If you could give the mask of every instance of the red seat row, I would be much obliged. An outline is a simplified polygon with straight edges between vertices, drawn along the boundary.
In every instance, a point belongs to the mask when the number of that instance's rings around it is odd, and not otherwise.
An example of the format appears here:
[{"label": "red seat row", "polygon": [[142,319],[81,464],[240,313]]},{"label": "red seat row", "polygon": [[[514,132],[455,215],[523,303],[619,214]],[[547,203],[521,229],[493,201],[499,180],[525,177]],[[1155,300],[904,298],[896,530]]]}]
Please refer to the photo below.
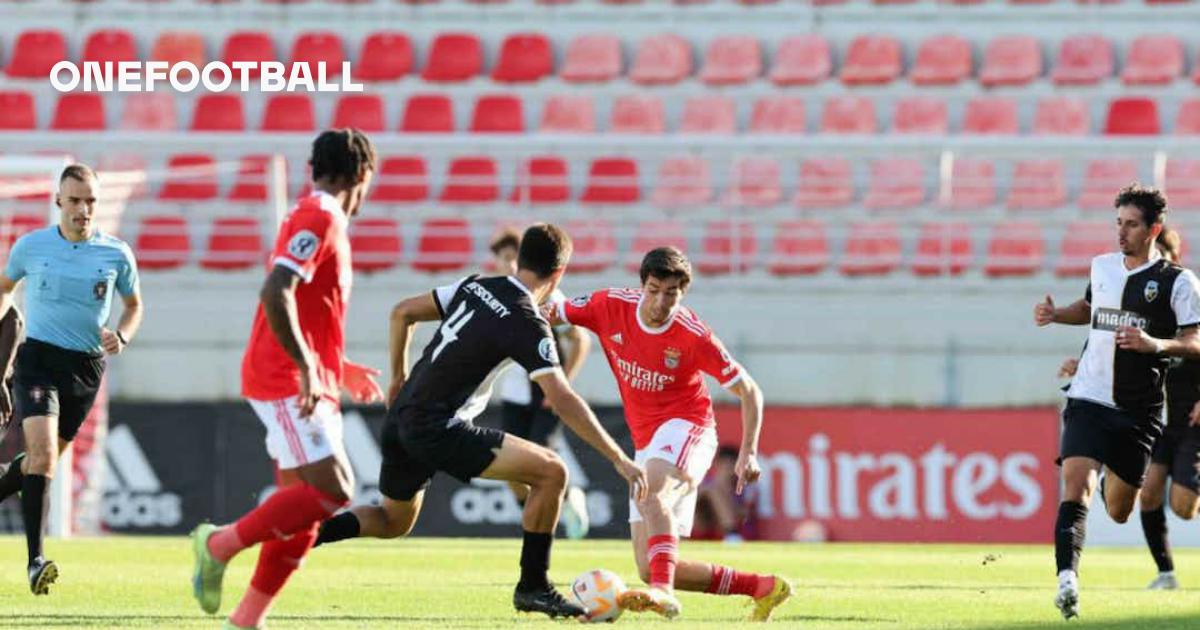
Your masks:
[{"label": "red seat row", "polygon": [[[645,85],[674,84],[694,75],[708,85],[743,84],[764,76],[779,86],[813,84],[830,78],[833,69],[831,44],[818,34],[788,36],[779,43],[768,68],[763,44],[752,35],[724,35],[705,44],[698,73],[693,66],[692,42],[678,34],[660,34],[639,40],[627,77],[635,83]],[[977,79],[986,86],[1024,85],[1043,75],[1043,43],[1029,35],[1001,35],[990,40],[984,48]],[[1170,83],[1184,74],[1186,52],[1183,42],[1173,34],[1145,34],[1130,41],[1120,78],[1126,85],[1154,85]],[[1094,84],[1114,75],[1116,55],[1112,41],[1099,34],[1070,35],[1058,42],[1049,79],[1064,85]],[[898,80],[904,72],[904,43],[888,35],[861,35],[852,40],[845,51],[839,77],[846,85],[879,85]],[[971,42],[960,35],[946,34],[928,37],[917,46],[907,76],[915,85],[949,85],[970,79],[974,63]],[[563,81],[580,83],[613,81],[624,74],[621,40],[614,34],[587,34],[567,42],[557,74]],[[424,81],[440,83],[465,82],[484,75],[484,44],[476,33],[450,32],[437,35],[430,43],[427,60],[419,74]],[[499,83],[529,83],[555,75],[553,43],[546,34],[510,33],[501,44],[490,78]],[[399,32],[376,32],[362,40],[353,75],[364,81],[395,81],[416,70],[414,47],[408,36]],[[65,36],[55,29],[26,30],[17,36],[6,72],[9,77],[44,79],[56,62],[69,58]],[[331,77],[339,75],[342,62],[349,60],[342,36],[332,31],[303,32],[291,43],[289,62],[326,62]],[[131,31],[107,28],[88,35],[80,61],[138,61],[137,44]],[[194,32],[164,32],[156,39],[148,59],[174,63],[186,60],[202,67],[208,60],[202,35]],[[227,62],[277,60],[276,42],[266,31],[237,31],[226,37],[218,59]],[[1200,83],[1200,61],[1191,76]]]}]

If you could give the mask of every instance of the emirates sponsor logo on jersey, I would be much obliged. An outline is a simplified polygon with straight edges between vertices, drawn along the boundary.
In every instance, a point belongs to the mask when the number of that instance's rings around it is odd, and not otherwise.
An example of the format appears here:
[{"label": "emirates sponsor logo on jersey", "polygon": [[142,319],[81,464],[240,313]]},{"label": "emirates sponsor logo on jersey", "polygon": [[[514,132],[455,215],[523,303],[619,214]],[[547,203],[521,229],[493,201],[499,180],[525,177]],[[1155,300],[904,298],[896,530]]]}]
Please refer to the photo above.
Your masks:
[{"label": "emirates sponsor logo on jersey", "polygon": [[664,364],[669,369],[676,369],[679,365],[682,352],[675,348],[668,348],[664,350]]},{"label": "emirates sponsor logo on jersey", "polygon": [[619,372],[622,381],[631,388],[639,391],[654,392],[663,391],[667,384],[673,383],[676,378],[672,375],[662,373],[642,367],[634,361],[623,359],[613,351],[611,354]]},{"label": "emirates sponsor logo on jersey", "polygon": [[1149,324],[1148,319],[1136,313],[1118,309],[1098,308],[1093,318],[1092,327],[1098,330],[1115,331],[1119,328],[1128,326],[1146,330]]}]

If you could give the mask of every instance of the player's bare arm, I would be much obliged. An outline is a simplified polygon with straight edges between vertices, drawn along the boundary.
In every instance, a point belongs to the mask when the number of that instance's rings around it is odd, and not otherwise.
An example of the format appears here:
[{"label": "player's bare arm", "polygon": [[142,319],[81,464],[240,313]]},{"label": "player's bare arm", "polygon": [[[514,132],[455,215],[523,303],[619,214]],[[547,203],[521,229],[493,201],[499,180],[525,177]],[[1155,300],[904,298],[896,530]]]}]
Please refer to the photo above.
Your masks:
[{"label": "player's bare arm", "polygon": [[1179,331],[1174,339],[1159,339],[1152,337],[1144,331],[1135,327],[1121,327],[1116,332],[1116,343],[1118,348],[1146,354],[1159,354],[1189,358],[1200,358],[1200,326],[1190,326]]},{"label": "player's bare arm", "polygon": [[757,460],[758,446],[762,423],[763,411],[763,396],[755,381],[743,370],[741,378],[726,389],[739,398],[743,425],[743,435],[735,468],[737,479],[736,492],[740,495],[747,484],[756,482],[762,471]]},{"label": "player's bare arm", "polygon": [[0,368],[2,372],[0,376],[0,428],[4,428],[12,417],[13,407],[11,392],[7,384],[13,373],[16,351],[24,332],[24,320],[17,308],[10,308],[6,314],[0,319]]},{"label": "player's bare arm", "polygon": [[1091,322],[1091,306],[1085,299],[1080,299],[1063,308],[1056,308],[1051,296],[1046,295],[1043,302],[1036,304],[1034,308],[1034,319],[1037,326],[1044,326],[1054,323],[1068,325],[1084,325]]},{"label": "player's bare arm", "polygon": [[391,382],[388,393],[388,400],[391,401],[397,395],[407,379],[408,371],[408,358],[412,328],[416,323],[439,320],[440,313],[432,295],[429,292],[404,299],[393,307],[390,318],[389,347],[391,374]]},{"label": "player's bare arm", "polygon": [[533,380],[543,389],[547,400],[558,415],[577,435],[613,464],[617,471],[630,485],[631,496],[638,500],[643,498],[647,487],[644,471],[629,458],[601,425],[587,404],[572,390],[563,373],[559,369],[541,374]]},{"label": "player's bare arm", "polygon": [[260,297],[266,319],[273,333],[283,349],[300,369],[301,385],[299,405],[302,416],[307,417],[311,414],[322,394],[316,362],[301,332],[295,293],[301,277],[290,269],[276,265],[268,276],[260,292]]},{"label": "player's bare arm", "polygon": [[563,369],[569,382],[574,380],[580,371],[588,353],[590,352],[591,344],[590,336],[581,328],[577,326],[571,326],[562,333],[563,337],[570,345],[571,350],[567,352],[563,364]]},{"label": "player's bare arm", "polygon": [[130,343],[140,327],[144,314],[145,307],[139,292],[135,292],[123,297],[124,310],[115,331],[107,328],[101,328],[100,334],[102,346],[105,352],[111,355],[119,354]]}]

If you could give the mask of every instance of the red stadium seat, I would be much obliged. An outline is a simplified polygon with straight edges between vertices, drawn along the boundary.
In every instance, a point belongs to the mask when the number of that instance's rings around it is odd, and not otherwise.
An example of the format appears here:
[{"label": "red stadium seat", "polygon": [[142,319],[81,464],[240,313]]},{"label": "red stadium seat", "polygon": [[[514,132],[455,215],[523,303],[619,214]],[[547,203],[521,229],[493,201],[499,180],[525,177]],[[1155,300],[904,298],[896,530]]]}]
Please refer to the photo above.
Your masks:
[{"label": "red stadium seat", "polygon": [[1200,135],[1200,98],[1185,99],[1181,104],[1175,120],[1174,131],[1175,135]]},{"label": "red stadium seat", "polygon": [[829,244],[824,225],[818,221],[808,220],[784,221],[776,226],[771,252],[766,262],[767,269],[771,274],[783,276],[816,274],[824,270],[829,264]]},{"label": "red stadium seat", "polygon": [[242,157],[239,161],[238,171],[234,178],[234,182],[227,196],[228,201],[251,202],[259,202],[268,200],[268,176],[271,163],[271,155],[248,155]]},{"label": "red stadium seat", "polygon": [[1182,74],[1184,65],[1184,46],[1177,37],[1167,34],[1141,35],[1131,43],[1122,75],[1123,82],[1128,85],[1158,85],[1170,83]]},{"label": "red stadium seat", "polygon": [[1015,100],[1005,97],[977,97],[967,103],[964,119],[963,132],[967,134],[1014,135],[1019,134],[1019,128],[1017,116],[1017,104]]},{"label": "red stadium seat", "polygon": [[877,132],[877,121],[873,102],[865,97],[847,94],[830,96],[825,102],[820,127],[822,133],[843,134],[873,134]]},{"label": "red stadium seat", "polygon": [[35,130],[37,126],[35,108],[33,96],[29,92],[14,90],[0,91],[0,130],[11,131]]},{"label": "red stadium seat", "polygon": [[665,208],[686,208],[704,205],[713,199],[713,190],[708,163],[704,158],[690,156],[665,159],[659,166],[655,187],[651,195],[652,202],[656,205]]},{"label": "red stadium seat", "polygon": [[612,225],[603,219],[585,219],[569,221],[563,227],[571,237],[574,248],[568,267],[570,273],[591,273],[603,271],[615,264],[617,256],[617,247]]},{"label": "red stadium seat", "polygon": [[871,209],[893,210],[917,207],[925,201],[925,179],[923,165],[919,159],[899,157],[879,159],[871,163],[868,189],[863,201],[864,206]]},{"label": "red stadium seat", "polygon": [[1100,158],[1087,161],[1081,189],[1077,204],[1082,210],[1112,210],[1116,191],[1138,179],[1137,163],[1133,159],[1123,158]]},{"label": "red stadium seat", "polygon": [[1068,96],[1051,96],[1040,99],[1037,104],[1033,128],[1033,134],[1038,135],[1055,135],[1084,136],[1090,134],[1090,114],[1087,102],[1079,98]]},{"label": "red stadium seat", "polygon": [[947,107],[945,101],[939,98],[919,95],[904,97],[896,102],[892,131],[901,134],[923,134],[946,135],[948,128],[948,120]]},{"label": "red stadium seat", "polygon": [[101,131],[106,129],[104,100],[100,93],[90,92],[62,93],[57,102],[50,128],[59,131]]},{"label": "red stadium seat", "polygon": [[842,274],[849,276],[889,275],[901,265],[901,238],[897,225],[888,221],[877,221],[865,223],[852,223],[850,227],[840,268]]},{"label": "red stadium seat", "polygon": [[394,203],[409,203],[423,201],[429,198],[429,187],[425,158],[417,156],[393,156],[382,159],[377,180],[370,197],[372,201]]},{"label": "red stadium seat", "polygon": [[459,82],[474,78],[481,73],[483,62],[482,46],[478,37],[470,33],[444,33],[437,36],[433,41],[426,65],[422,74],[422,79],[431,82]]},{"label": "red stadium seat", "polygon": [[734,85],[750,82],[762,73],[762,52],[757,38],[750,36],[737,35],[718,37],[711,42],[707,48],[700,77],[703,82],[710,85]]},{"label": "red stadium seat", "polygon": [[880,85],[889,83],[897,78],[901,71],[901,47],[899,41],[889,36],[863,35],[855,38],[850,44],[841,71],[841,81],[847,85]]},{"label": "red stadium seat", "polygon": [[126,94],[124,100],[124,107],[119,125],[119,129],[133,131],[175,131],[178,125],[175,100],[172,92],[166,91],[155,91],[153,92],[138,92]]},{"label": "red stadium seat", "polygon": [[461,157],[451,160],[447,172],[446,183],[439,199],[443,203],[491,203],[499,200],[499,188],[497,176],[497,165],[491,157]]},{"label": "red stadium seat", "polygon": [[411,42],[408,36],[402,33],[385,31],[371,33],[364,41],[358,59],[353,68],[354,79],[371,82],[390,81],[398,80],[412,71],[414,54]]},{"label": "red stadium seat", "polygon": [[555,156],[537,156],[525,160],[518,168],[516,183],[509,199],[514,203],[528,203],[535,204],[568,202],[570,198],[570,191],[567,162],[562,158]]},{"label": "red stadium seat", "polygon": [[589,168],[588,181],[580,201],[592,204],[622,204],[635,203],[640,200],[640,185],[638,179],[638,165],[634,160],[626,158],[599,158],[593,160]]},{"label": "red stadium seat", "polygon": [[214,199],[218,196],[218,182],[215,157],[207,154],[180,154],[171,157],[167,165],[168,173],[166,181],[159,192],[158,199],[164,201],[204,201]]},{"label": "red stadium seat", "polygon": [[36,30],[32,29],[23,31],[18,35],[13,47],[13,52],[5,71],[10,78],[47,80],[54,65],[60,61],[69,60],[65,38],[62,33],[56,30]]},{"label": "red stadium seat", "polygon": [[[232,34],[225,40],[221,57],[223,63],[230,64],[239,61],[258,63],[277,60],[274,44],[272,38],[268,33],[260,31],[239,31]],[[260,68],[256,66],[245,71],[231,67],[235,80],[239,79],[243,73],[252,78],[260,76]]]},{"label": "red stadium seat", "polygon": [[1105,135],[1156,135],[1160,133],[1159,114],[1156,101],[1150,98],[1138,97],[1122,97],[1110,101],[1104,131]]},{"label": "red stadium seat", "polygon": [[1061,277],[1087,277],[1090,272],[1092,259],[1099,255],[1111,252],[1116,244],[1117,238],[1114,225],[1109,222],[1074,221],[1067,226],[1059,248],[1059,258],[1054,270],[1055,274]]},{"label": "red stadium seat", "polygon": [[697,258],[697,267],[701,274],[716,275],[734,273],[744,273],[758,265],[758,245],[754,223],[748,221],[738,221],[723,220],[708,222],[705,226],[699,254]]},{"label": "red stadium seat", "polygon": [[1009,277],[1034,275],[1043,268],[1045,252],[1045,244],[1040,226],[1033,222],[1011,222],[998,224],[993,228],[990,236],[984,270],[985,274],[992,277]]},{"label": "red stadium seat", "polygon": [[453,133],[455,129],[455,124],[452,101],[448,96],[440,94],[412,95],[407,102],[402,117],[400,131],[414,133]]},{"label": "red stadium seat", "polygon": [[734,101],[730,96],[710,95],[691,97],[686,100],[679,132],[689,134],[736,134],[736,114]]},{"label": "red stadium seat", "polygon": [[333,128],[353,127],[366,132],[383,132],[386,128],[383,99],[379,95],[371,94],[347,94],[340,97],[336,105],[332,124]]},{"label": "red stadium seat", "polygon": [[402,257],[403,241],[397,222],[393,219],[384,217],[363,217],[354,221],[349,228],[349,237],[352,254],[352,265],[354,270],[366,273],[372,273],[389,269],[396,266]]},{"label": "red stadium seat", "polygon": [[223,132],[240,132],[245,130],[244,116],[242,99],[238,94],[232,93],[202,94],[196,99],[190,131]]},{"label": "red stadium seat", "polygon": [[143,217],[140,222],[140,227],[135,244],[136,257],[139,268],[151,270],[164,270],[178,268],[186,264],[190,256],[191,246],[186,219],[180,215],[153,215]]},{"label": "red stadium seat", "polygon": [[442,272],[463,269],[472,263],[474,245],[470,227],[465,219],[455,218],[428,219],[421,226],[416,255],[411,263],[414,270],[429,272]]},{"label": "red stadium seat", "polygon": [[805,159],[801,164],[799,180],[795,196],[794,203],[801,208],[834,208],[849,205],[854,199],[854,186],[850,162],[843,157]]},{"label": "red stadium seat", "polygon": [[112,74],[116,74],[118,69],[117,64],[123,61],[138,61],[139,57],[133,35],[129,31],[122,29],[103,29],[92,32],[86,40],[81,61],[85,63],[92,62],[100,63],[102,68],[105,62],[112,62]]},{"label": "red stadium seat", "polygon": [[221,217],[214,219],[211,225],[206,249],[200,261],[201,267],[213,270],[233,270],[251,268],[262,264],[265,259],[264,244],[258,219],[254,217],[242,217]]},{"label": "red stadium seat", "polygon": [[644,255],[651,250],[660,247],[674,247],[686,253],[689,249],[684,225],[676,221],[666,220],[656,220],[654,221],[644,221],[638,224],[625,264],[626,270],[631,273],[637,273],[640,268]]},{"label": "red stadium seat", "polygon": [[732,167],[731,184],[725,196],[725,203],[730,206],[760,208],[778,205],[782,201],[783,195],[780,164],[772,157],[741,157],[735,160]]},{"label": "red stadium seat", "polygon": [[262,121],[261,130],[268,132],[310,132],[316,129],[314,109],[312,100],[307,93],[301,93],[291,94],[284,93],[270,95],[267,99]]},{"label": "red stadium seat", "polygon": [[664,34],[645,38],[639,43],[629,77],[633,82],[644,85],[667,85],[677,83],[692,74],[692,58],[689,41],[675,34]]},{"label": "red stadium seat", "polygon": [[749,131],[753,133],[774,134],[804,134],[807,128],[807,117],[804,99],[796,96],[774,95],[759,98],[755,103],[752,113]]},{"label": "red stadium seat", "polygon": [[1195,210],[1200,209],[1200,159],[1168,158],[1166,164],[1163,189],[1169,200],[1171,209],[1180,209]]},{"label": "red stadium seat", "polygon": [[[24,213],[20,212],[0,214],[0,243],[3,247],[3,252],[9,252],[16,240],[30,232],[47,226],[47,218],[44,211],[39,213]],[[41,200],[40,194],[37,200]]]},{"label": "red stadium seat", "polygon": [[909,76],[910,80],[916,85],[924,86],[937,85],[954,85],[970,77],[972,65],[972,56],[970,43],[963,37],[956,35],[937,35],[922,41],[917,51],[915,61]]},{"label": "red stadium seat", "polygon": [[979,77],[982,84],[989,87],[1008,85],[1024,85],[1034,80],[1041,74],[1043,62],[1040,44],[1036,38],[1028,35],[1012,35],[997,37],[991,40],[986,49]]},{"label": "red stadium seat", "polygon": [[[202,69],[207,64],[208,60],[203,37],[199,32],[189,31],[166,31],[159,34],[154,43],[150,55],[149,60],[168,62],[168,70],[181,62],[191,62],[197,69]],[[179,77],[186,80],[190,73],[180,72]]]},{"label": "red stadium seat", "polygon": [[818,83],[828,78],[832,69],[831,55],[829,43],[822,36],[813,34],[786,37],[779,45],[769,77],[773,83],[780,86],[805,85]]},{"label": "red stadium seat", "polygon": [[319,63],[325,63],[325,76],[330,78],[340,76],[342,71],[342,64],[346,59],[343,41],[339,35],[330,31],[312,31],[302,33],[294,40],[290,54],[291,64],[304,63],[309,64],[309,76],[316,82],[319,75]]},{"label": "red stadium seat", "polygon": [[539,131],[543,133],[592,133],[596,132],[594,102],[590,96],[561,94],[548,97],[543,106]]},{"label": "red stadium seat", "polygon": [[973,253],[970,226],[965,223],[947,223],[935,222],[922,225],[917,242],[916,251],[912,261],[912,272],[918,276],[959,275],[969,268],[973,261]]},{"label": "red stadium seat", "polygon": [[610,129],[611,133],[623,133],[647,135],[652,134],[662,134],[665,130],[665,118],[662,101],[659,97],[647,95],[627,95],[617,97],[613,102],[611,114]]},{"label": "red stadium seat", "polygon": [[1063,161],[1057,159],[1032,159],[1017,161],[1014,167],[1007,203],[1009,210],[1042,210],[1062,207],[1066,202],[1066,188]]},{"label": "red stadium seat", "polygon": [[469,130],[473,133],[522,133],[524,129],[524,116],[522,102],[519,97],[511,95],[483,95],[476,100]]},{"label": "red stadium seat", "polygon": [[502,43],[499,59],[492,73],[492,80],[502,83],[519,83],[536,82],[553,74],[553,64],[550,40],[544,35],[537,33],[522,33],[507,36]]},{"label": "red stadium seat", "polygon": [[600,34],[578,36],[568,44],[560,77],[564,81],[571,83],[589,83],[610,81],[620,76],[622,71],[622,63],[620,41],[615,35]]},{"label": "red stadium seat", "polygon": [[953,161],[951,169],[951,178],[948,198],[943,200],[943,204],[953,210],[972,210],[985,208],[996,203],[995,164],[989,159],[962,157],[956,157]]},{"label": "red stadium seat", "polygon": [[1115,62],[1112,42],[1101,34],[1084,34],[1066,37],[1060,44],[1056,66],[1052,73],[1054,83],[1060,85],[1094,85],[1113,75]]}]

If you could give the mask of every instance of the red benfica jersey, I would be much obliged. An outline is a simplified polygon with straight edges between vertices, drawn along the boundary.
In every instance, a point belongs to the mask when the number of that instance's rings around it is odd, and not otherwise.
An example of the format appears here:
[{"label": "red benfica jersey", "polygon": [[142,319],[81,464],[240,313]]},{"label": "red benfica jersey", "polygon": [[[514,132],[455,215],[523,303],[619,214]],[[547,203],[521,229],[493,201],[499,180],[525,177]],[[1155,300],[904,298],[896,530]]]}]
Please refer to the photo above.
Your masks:
[{"label": "red benfica jersey", "polygon": [[608,289],[561,303],[559,309],[561,318],[572,324],[584,327],[596,333],[618,384],[635,447],[641,449],[646,446],[659,426],[669,420],[679,418],[704,427],[715,423],[711,400],[701,373],[710,374],[725,388],[741,378],[741,369],[710,329],[689,309],[681,307],[665,325],[657,329],[650,328],[638,318],[638,308],[642,295],[641,289]]},{"label": "red benfica jersey", "polygon": [[[347,232],[348,218],[333,196],[318,191],[300,201],[281,225],[269,266],[285,266],[302,277],[295,294],[300,326],[304,340],[318,358],[318,371],[325,394],[336,401],[340,396],[344,354],[344,322],[352,284],[351,251]],[[242,395],[248,398],[270,400],[287,398],[299,394],[300,369],[285,352],[272,331],[260,302],[257,309],[251,335],[242,363]]]}]

